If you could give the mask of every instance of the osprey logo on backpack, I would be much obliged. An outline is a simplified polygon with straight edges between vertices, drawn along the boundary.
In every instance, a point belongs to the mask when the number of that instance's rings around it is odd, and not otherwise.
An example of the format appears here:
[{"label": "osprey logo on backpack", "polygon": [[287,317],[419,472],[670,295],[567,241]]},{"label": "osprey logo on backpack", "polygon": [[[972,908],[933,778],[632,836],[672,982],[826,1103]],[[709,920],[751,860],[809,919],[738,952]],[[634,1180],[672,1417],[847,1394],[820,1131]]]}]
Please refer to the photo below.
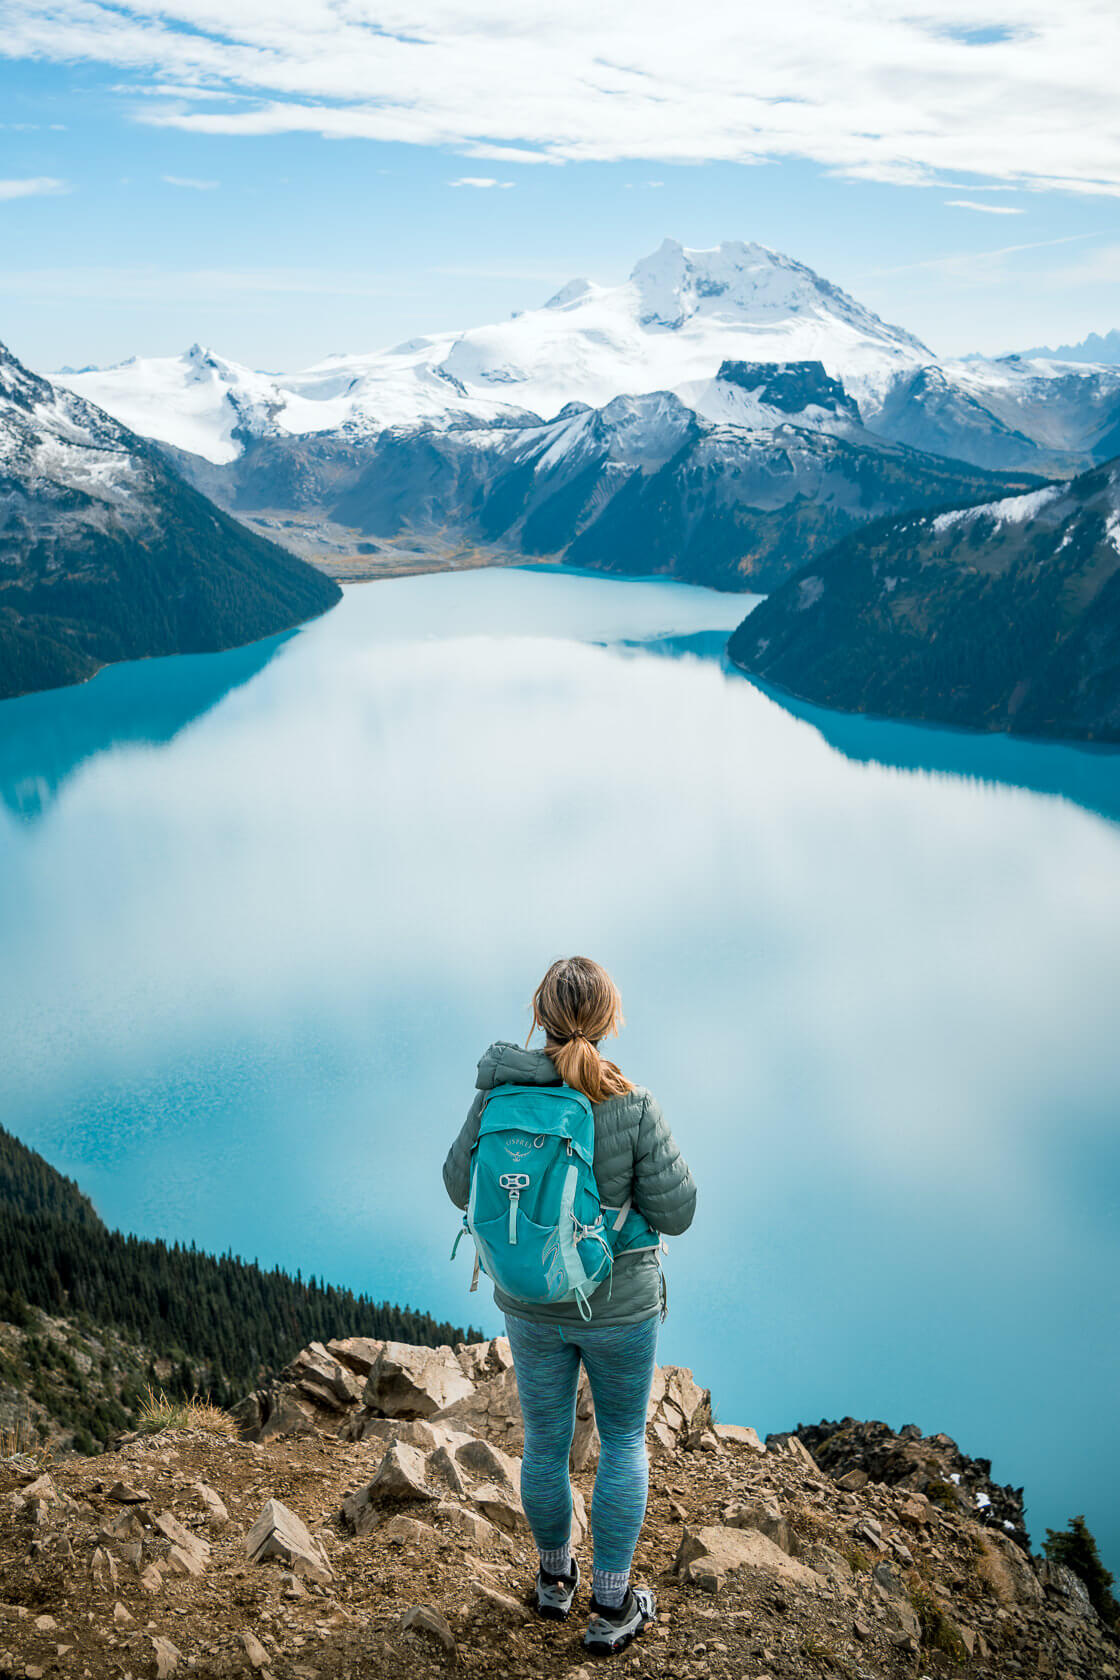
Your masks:
[{"label": "osprey logo on backpack", "polygon": [[465,1231],[474,1238],[479,1264],[506,1295],[526,1303],[576,1301],[582,1318],[591,1318],[588,1297],[611,1272],[613,1256],[594,1173],[594,1116],[589,1098],[569,1086],[502,1086],[488,1093],[471,1159],[468,1208],[451,1257]]}]

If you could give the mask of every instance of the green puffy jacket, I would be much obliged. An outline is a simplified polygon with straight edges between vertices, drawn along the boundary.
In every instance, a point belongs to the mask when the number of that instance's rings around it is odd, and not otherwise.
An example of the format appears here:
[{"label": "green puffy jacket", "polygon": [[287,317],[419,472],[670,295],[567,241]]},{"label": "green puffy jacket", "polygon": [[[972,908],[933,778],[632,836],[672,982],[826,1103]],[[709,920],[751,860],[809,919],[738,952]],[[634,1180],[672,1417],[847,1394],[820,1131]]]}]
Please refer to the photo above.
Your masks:
[{"label": "green puffy jacket", "polygon": [[[595,1105],[594,1171],[603,1204],[619,1207],[629,1198],[655,1231],[671,1237],[683,1233],[692,1222],[696,1201],[695,1183],[655,1099],[643,1087]],[[476,1140],[485,1093],[502,1084],[555,1085],[562,1083],[552,1061],[542,1049],[523,1049],[511,1043],[496,1042],[478,1062],[477,1094],[443,1167],[444,1184],[454,1205],[467,1208],[471,1151]],[[617,1255],[611,1281],[605,1282],[591,1295],[592,1327],[630,1325],[660,1312],[661,1276],[657,1252],[648,1250]],[[575,1302],[532,1306],[508,1298],[495,1286],[495,1303],[502,1312],[537,1322],[579,1326],[583,1323]]]}]

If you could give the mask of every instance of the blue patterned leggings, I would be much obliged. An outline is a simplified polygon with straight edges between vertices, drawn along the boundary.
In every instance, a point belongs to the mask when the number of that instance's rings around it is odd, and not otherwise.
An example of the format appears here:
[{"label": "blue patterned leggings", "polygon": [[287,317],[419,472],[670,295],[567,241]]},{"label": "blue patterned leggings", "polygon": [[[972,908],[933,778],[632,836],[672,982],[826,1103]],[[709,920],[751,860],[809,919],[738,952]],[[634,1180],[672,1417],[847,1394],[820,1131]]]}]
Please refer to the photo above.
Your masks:
[{"label": "blue patterned leggings", "polygon": [[633,1325],[610,1327],[559,1327],[506,1316],[525,1428],[525,1444],[521,1476],[522,1502],[538,1548],[550,1554],[568,1546],[572,1509],[568,1462],[573,1435],[581,1359],[590,1381],[601,1445],[591,1513],[595,1577],[622,1576],[625,1585],[645,1513],[648,1491],[648,1460],[645,1442],[646,1413],[653,1375],[659,1319],[656,1315]]}]

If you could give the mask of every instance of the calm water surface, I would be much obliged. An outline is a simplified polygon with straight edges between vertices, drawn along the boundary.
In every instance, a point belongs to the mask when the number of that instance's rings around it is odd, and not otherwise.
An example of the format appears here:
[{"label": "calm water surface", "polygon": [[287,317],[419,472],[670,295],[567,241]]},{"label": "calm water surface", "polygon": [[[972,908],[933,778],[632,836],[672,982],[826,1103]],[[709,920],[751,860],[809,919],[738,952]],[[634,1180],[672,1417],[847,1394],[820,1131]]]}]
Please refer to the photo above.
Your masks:
[{"label": "calm water surface", "polygon": [[222,656],[146,662],[105,672],[89,685],[0,705],[0,1110],[4,1123],[86,1187],[109,1222],[291,1266],[498,1330],[494,1307],[467,1293],[470,1264],[446,1262],[457,1216],[444,1199],[438,1166],[471,1098],[475,1060],[493,1037],[524,1038],[529,990],[553,956],[586,950],[618,976],[629,1018],[616,1055],[663,1102],[702,1187],[696,1229],[672,1247],[662,1356],[692,1365],[726,1418],[766,1431],[848,1414],[949,1432],[1003,1481],[1026,1485],[1032,1538],[1084,1511],[1112,1568],[1120,1569],[1118,1230],[1120,1054],[1115,1027],[1120,958],[1120,761],[1114,755],[851,719],[784,703],[723,668],[719,650],[743,600],[663,583],[626,583],[540,571],[482,571],[357,586],[331,615],[295,635]]}]

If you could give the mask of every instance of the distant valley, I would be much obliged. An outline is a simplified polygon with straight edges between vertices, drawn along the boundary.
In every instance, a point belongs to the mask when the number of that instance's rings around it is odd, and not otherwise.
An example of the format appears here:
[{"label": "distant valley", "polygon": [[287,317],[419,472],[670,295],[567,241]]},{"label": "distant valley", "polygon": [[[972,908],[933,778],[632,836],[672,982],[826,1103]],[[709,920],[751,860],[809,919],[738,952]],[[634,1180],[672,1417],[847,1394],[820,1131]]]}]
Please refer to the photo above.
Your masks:
[{"label": "distant valley", "polygon": [[[727,590],[777,592],[808,565],[825,576],[863,527],[901,533],[908,518],[999,504],[1098,467],[1120,452],[1120,365],[1029,356],[947,361],[794,259],[746,242],[695,252],[667,239],[618,287],[573,280],[544,305],[492,326],[416,338],[385,351],[331,357],[296,375],[261,374],[204,349],[56,375],[62,390],[21,371],[0,414],[18,521],[6,524],[9,574],[0,602],[8,668],[0,694],[81,678],[105,660],[250,640],[329,606],[335,586],[276,545],[343,579],[537,557],[620,575],[662,574]],[[969,639],[937,648],[942,664],[1020,633],[995,615],[1010,599],[980,591]],[[953,714],[982,727],[1012,727],[996,706],[977,716],[966,697]],[[160,605],[143,628],[128,628],[141,600]],[[897,704],[893,683],[868,681],[884,704]],[[1038,590],[1037,612],[1058,611],[1049,587]],[[38,533],[52,530],[49,565]],[[1064,701],[1048,727],[1063,732]]]}]

